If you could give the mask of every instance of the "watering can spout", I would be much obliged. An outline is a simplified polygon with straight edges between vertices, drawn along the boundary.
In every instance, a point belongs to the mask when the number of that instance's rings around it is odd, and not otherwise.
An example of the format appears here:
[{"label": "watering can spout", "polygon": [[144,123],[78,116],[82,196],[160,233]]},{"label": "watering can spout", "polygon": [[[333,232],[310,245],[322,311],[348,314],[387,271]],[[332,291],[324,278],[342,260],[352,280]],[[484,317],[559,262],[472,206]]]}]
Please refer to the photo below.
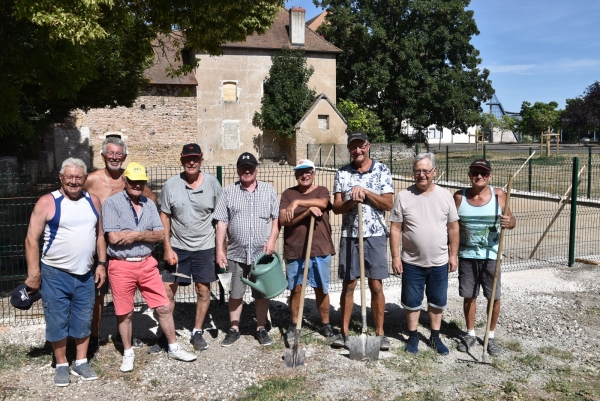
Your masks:
[{"label": "watering can spout", "polygon": [[274,298],[283,292],[287,287],[287,280],[283,272],[282,261],[279,253],[275,252],[271,255],[267,255],[263,253],[258,256],[252,266],[251,273],[252,280],[241,277],[242,282],[248,285],[255,290],[263,294],[268,299]]}]

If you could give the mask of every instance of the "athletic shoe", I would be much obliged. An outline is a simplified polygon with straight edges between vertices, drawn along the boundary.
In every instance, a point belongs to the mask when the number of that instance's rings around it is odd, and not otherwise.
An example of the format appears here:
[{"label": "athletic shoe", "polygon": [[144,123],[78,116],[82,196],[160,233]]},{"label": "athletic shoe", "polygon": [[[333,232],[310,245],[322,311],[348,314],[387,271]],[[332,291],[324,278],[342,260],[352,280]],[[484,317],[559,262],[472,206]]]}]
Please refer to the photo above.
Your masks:
[{"label": "athletic shoe", "polygon": [[333,339],[335,336],[334,330],[330,324],[325,324],[320,328],[319,333],[327,339]]},{"label": "athletic shoe", "polygon": [[413,354],[417,354],[418,352],[419,338],[416,336],[409,336],[405,347],[405,351],[410,353]]},{"label": "athletic shoe", "polygon": [[168,346],[168,342],[165,335],[163,334],[162,336],[158,338],[157,342],[153,346],[148,349],[148,353],[151,354],[157,354],[167,350]]},{"label": "athletic shoe", "polygon": [[442,355],[446,355],[450,354],[448,349],[443,343],[441,339],[442,338],[435,336],[437,337],[430,337],[430,346],[437,351],[438,354]]},{"label": "athletic shoe", "polygon": [[222,347],[226,347],[230,346],[239,339],[240,335],[239,331],[232,328],[231,328],[226,335],[224,339],[221,343]]},{"label": "athletic shoe", "polygon": [[477,337],[475,336],[470,335],[466,335],[462,337],[460,342],[457,347],[457,350],[461,352],[469,352],[473,346],[477,343]]},{"label": "athletic shoe", "polygon": [[391,345],[389,339],[384,335],[380,337],[380,351],[387,351],[389,350]]},{"label": "athletic shoe", "polygon": [[272,344],[272,339],[267,332],[264,327],[262,328],[256,332],[256,337],[259,343],[264,346],[267,346]]},{"label": "athletic shoe", "polygon": [[133,370],[134,366],[135,355],[133,353],[129,356],[124,355],[123,357],[122,364],[119,369],[123,372],[130,372]]},{"label": "athletic shoe", "polygon": [[71,372],[73,375],[81,377],[84,380],[97,380],[98,378],[97,374],[93,371],[87,362],[84,363],[79,365],[76,365],[72,366]]},{"label": "athletic shoe", "polygon": [[169,359],[172,359],[185,362],[189,362],[193,361],[197,359],[196,355],[190,353],[186,351],[179,347],[176,350],[172,351],[168,350],[168,355]]},{"label": "athletic shoe", "polygon": [[495,338],[488,338],[487,352],[492,356],[495,357],[499,356],[502,352],[502,348],[500,346],[497,342]]},{"label": "athletic shoe", "polygon": [[208,345],[206,341],[203,337],[203,331],[196,331],[193,337],[192,336],[192,341],[195,350],[204,350],[208,349]]},{"label": "athletic shoe", "polygon": [[296,327],[296,325],[291,323],[286,333],[284,334],[283,339],[289,343],[293,341],[294,339]]},{"label": "athletic shoe", "polygon": [[349,338],[347,335],[341,333],[336,335],[335,335],[331,344],[331,347],[336,348],[348,348],[348,344]]},{"label": "athletic shoe", "polygon": [[99,351],[99,338],[90,336],[89,345],[88,343],[87,358],[88,360],[93,358],[96,357]]},{"label": "athletic shoe", "polygon": [[56,370],[54,379],[54,383],[56,386],[63,387],[68,386],[70,383],[69,369],[68,366],[60,366],[56,368]]}]

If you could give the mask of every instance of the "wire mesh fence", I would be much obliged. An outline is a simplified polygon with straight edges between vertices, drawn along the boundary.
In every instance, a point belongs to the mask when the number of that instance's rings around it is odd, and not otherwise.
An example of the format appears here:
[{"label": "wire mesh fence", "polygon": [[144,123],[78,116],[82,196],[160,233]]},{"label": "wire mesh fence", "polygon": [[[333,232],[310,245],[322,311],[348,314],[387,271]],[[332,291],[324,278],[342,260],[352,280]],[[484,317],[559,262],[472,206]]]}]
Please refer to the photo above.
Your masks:
[{"label": "wire mesh fence", "polygon": [[[529,269],[569,264],[569,245],[577,257],[592,260],[600,260],[600,246],[596,238],[597,229],[600,225],[600,189],[593,181],[600,167],[600,158],[596,155],[583,155],[579,163],[578,204],[575,216],[576,230],[572,229],[570,190],[574,168],[573,158],[569,156],[535,157],[528,160],[529,153],[527,149],[519,154],[486,155],[491,161],[494,170],[491,185],[505,187],[509,176],[518,172],[514,180],[510,206],[517,219],[517,227],[506,234],[503,265],[504,271]],[[30,311],[21,311],[10,307],[9,293],[26,278],[27,270],[24,252],[24,242],[30,215],[39,197],[59,187],[58,173],[47,173],[32,178],[26,175],[4,174],[0,176],[0,324],[35,324],[43,321],[43,311],[38,301]],[[474,158],[483,156],[437,152],[437,184],[453,192],[469,186],[468,167]],[[312,156],[318,166],[315,183],[332,189],[336,170],[349,162],[349,156],[335,150],[336,157],[333,161],[334,148],[321,147],[329,155],[320,160]],[[259,168],[258,179],[273,185],[279,195],[286,189],[297,184],[291,167],[274,164],[262,164]],[[397,193],[412,184],[412,155],[398,156],[391,147],[394,189]],[[167,179],[181,172],[180,166],[159,166],[148,168],[149,186],[159,198],[162,186]],[[224,187],[238,180],[235,166],[205,165],[202,170],[218,177]],[[197,295],[191,287],[180,287],[175,301],[194,303]],[[331,221],[333,240],[337,250],[341,234],[341,216],[331,214]],[[331,291],[340,291],[342,282],[337,278],[338,255],[333,255]],[[400,277],[393,275],[384,281],[384,287],[400,285]],[[156,244],[154,255],[162,267],[162,244]],[[111,294],[106,297],[105,314],[113,314]],[[219,298],[219,286],[216,282],[210,287],[214,298]],[[277,252],[283,252],[283,235],[279,234]],[[138,309],[145,304],[138,293],[135,302]],[[388,248],[389,271],[392,272]]]}]

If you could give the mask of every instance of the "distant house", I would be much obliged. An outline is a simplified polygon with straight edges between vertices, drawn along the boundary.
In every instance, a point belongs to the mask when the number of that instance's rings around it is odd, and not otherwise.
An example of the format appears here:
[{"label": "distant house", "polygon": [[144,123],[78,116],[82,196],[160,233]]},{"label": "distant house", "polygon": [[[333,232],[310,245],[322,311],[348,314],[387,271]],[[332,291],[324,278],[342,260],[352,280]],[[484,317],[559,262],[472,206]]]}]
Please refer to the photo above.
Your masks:
[{"label": "distant house", "polygon": [[[284,9],[278,13],[272,27],[261,35],[253,34],[243,42],[223,44],[222,55],[195,54],[200,63],[195,71],[181,77],[170,77],[164,68],[171,66],[175,68],[195,55],[185,51],[181,60],[176,60],[172,40],[185,41],[179,32],[173,32],[170,38],[161,38],[166,45],[162,48],[157,47],[154,63],[145,73],[150,83],[131,107],[105,108],[74,112],[68,121],[54,129],[52,138],[55,169],[66,158],[72,156],[82,157],[91,167],[101,167],[100,147],[106,135],[121,135],[129,147],[129,161],[137,161],[149,166],[177,164],[182,145],[191,142],[199,143],[204,153],[206,162],[212,164],[233,164],[241,152],[251,151],[261,158],[280,158],[285,152],[290,163],[305,156],[306,143],[346,143],[345,122],[335,108],[336,96],[336,55],[342,51],[325,40],[305,25],[305,9],[292,7],[289,11]],[[297,127],[300,134],[284,147],[280,139],[262,131],[252,124],[254,113],[260,110],[263,91],[263,82],[268,75],[271,64],[271,55],[282,47],[304,49],[308,64],[314,67],[314,73],[308,84],[318,95],[313,105]]]}]

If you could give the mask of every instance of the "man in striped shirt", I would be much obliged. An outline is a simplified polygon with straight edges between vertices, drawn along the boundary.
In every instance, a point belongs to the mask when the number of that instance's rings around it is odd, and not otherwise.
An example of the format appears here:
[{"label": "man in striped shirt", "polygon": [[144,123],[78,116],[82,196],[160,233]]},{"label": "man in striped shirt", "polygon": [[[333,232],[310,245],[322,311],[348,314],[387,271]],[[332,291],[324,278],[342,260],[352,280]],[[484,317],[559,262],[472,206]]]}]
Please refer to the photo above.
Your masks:
[{"label": "man in striped shirt", "polygon": [[[229,308],[231,327],[222,343],[224,347],[232,345],[240,336],[239,325],[243,304],[243,296],[247,286],[239,278],[248,277],[252,264],[263,251],[268,255],[274,253],[278,233],[279,203],[275,189],[270,184],[257,180],[258,162],[253,154],[246,152],[240,155],[237,162],[237,173],[241,180],[225,187],[212,217],[217,221],[216,242],[216,261],[221,266],[228,265],[228,271],[232,272]],[[272,340],[265,328],[269,302],[261,293],[253,289],[252,294],[255,299],[257,324],[256,337],[261,345],[266,346],[271,344]],[[226,233],[229,241],[226,253],[224,247]]]}]

